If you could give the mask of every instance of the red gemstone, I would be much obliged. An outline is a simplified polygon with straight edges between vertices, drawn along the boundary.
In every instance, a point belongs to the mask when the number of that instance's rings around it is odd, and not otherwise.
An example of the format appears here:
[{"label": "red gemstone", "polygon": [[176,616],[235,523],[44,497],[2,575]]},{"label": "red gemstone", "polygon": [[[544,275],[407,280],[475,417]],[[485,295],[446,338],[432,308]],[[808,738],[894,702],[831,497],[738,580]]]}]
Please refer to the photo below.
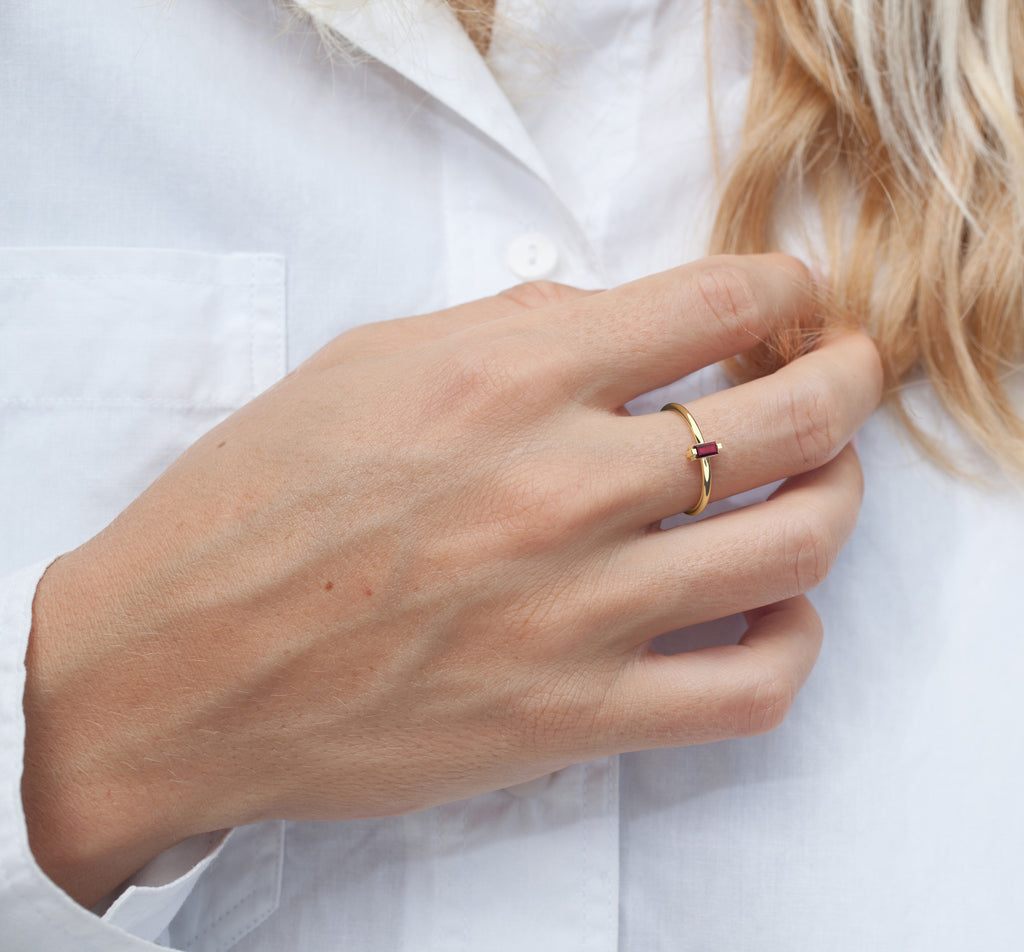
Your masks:
[{"label": "red gemstone", "polygon": [[706,442],[694,445],[693,450],[695,459],[699,459],[704,458],[718,454],[719,450],[718,442]]}]

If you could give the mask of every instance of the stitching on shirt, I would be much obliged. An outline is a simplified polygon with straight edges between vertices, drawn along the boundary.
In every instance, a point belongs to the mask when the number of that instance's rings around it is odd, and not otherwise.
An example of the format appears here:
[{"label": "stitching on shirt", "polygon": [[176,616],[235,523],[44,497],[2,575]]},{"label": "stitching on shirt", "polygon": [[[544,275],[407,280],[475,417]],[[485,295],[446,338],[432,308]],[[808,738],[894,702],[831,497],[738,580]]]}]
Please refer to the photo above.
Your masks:
[{"label": "stitching on shirt", "polygon": [[[257,354],[259,337],[256,298],[258,289],[274,290],[282,284],[276,277],[260,281],[260,270],[277,261],[273,255],[251,255],[248,279],[238,282],[206,280],[190,281],[143,274],[95,274],[81,275],[47,274],[26,274],[4,275],[0,280],[33,280],[46,279],[83,282],[97,278],[110,279],[137,277],[172,284],[225,288],[246,288],[248,296],[246,320],[248,333],[249,366],[250,378],[247,399],[251,399],[262,388],[258,370]],[[0,407],[43,408],[72,407],[98,408],[113,407],[145,407],[171,409],[196,409],[233,412],[246,400],[219,399],[207,401],[167,398],[151,398],[122,396],[89,398],[85,397],[0,397]]]},{"label": "stitching on shirt", "polygon": [[235,944],[239,941],[270,914],[261,910],[262,911],[247,921],[234,933],[229,936],[224,943],[216,947],[222,952],[226,952]]},{"label": "stitching on shirt", "polygon": [[580,867],[583,873],[581,904],[585,916],[589,919],[590,889],[590,831],[589,822],[590,808],[588,774],[591,768],[589,764],[584,764],[580,774],[581,790],[582,834],[582,860]]},{"label": "stitching on shirt", "polygon": [[428,949],[437,950],[439,941],[439,914],[437,910],[440,906],[436,872],[436,857],[441,855],[442,840],[441,827],[443,807],[439,806],[430,811],[430,843],[428,849],[428,856],[434,858],[434,874],[431,879],[432,889],[431,904],[432,916],[430,920],[430,942]]},{"label": "stitching on shirt", "polygon": [[255,295],[257,275],[257,263],[263,263],[255,260],[250,263],[250,271],[248,287],[248,321],[250,388],[250,396],[254,396],[257,388],[257,372],[256,359],[257,337],[257,319],[255,303]]},{"label": "stitching on shirt", "polygon": [[[92,272],[81,275],[70,275],[57,273],[19,274],[6,273],[0,279],[0,284],[18,281],[38,281],[87,282],[95,280],[114,280],[139,279],[147,283],[158,282],[176,285],[216,288],[243,288],[251,285],[253,278],[236,281],[213,279],[190,280],[166,277],[146,271],[139,272],[113,273]],[[274,282],[268,280],[267,285],[272,287]]]},{"label": "stitching on shirt", "polygon": [[[612,755],[609,759],[609,769],[605,772],[604,795],[604,811],[609,817],[613,815],[613,806],[616,835],[616,857],[621,857],[621,852],[618,847],[618,839],[620,834],[621,824],[616,793],[619,764],[618,755]],[[619,928],[618,917],[618,903],[605,903],[606,913],[606,935],[615,936],[618,945]],[[602,877],[606,886],[605,893],[609,892],[608,886],[619,884],[609,882],[611,874],[606,870]],[[614,893],[619,896],[620,890],[615,887]],[[621,858],[617,861],[621,865]]]},{"label": "stitching on shirt", "polygon": [[[280,897],[280,884],[283,874],[284,838],[285,827],[283,823],[279,825],[276,847],[276,870],[273,881],[278,884],[277,893],[255,913],[246,920],[230,934],[222,939],[215,948],[223,952],[229,949],[249,932],[273,913],[278,908]],[[221,912],[216,918],[202,925],[186,942],[185,946],[191,946],[202,936],[211,933],[219,923],[265,888],[265,883],[258,883],[251,890],[229,907]]]},{"label": "stitching on shirt", "polygon": [[276,909],[279,903],[271,901],[266,907],[262,908],[247,920],[232,933],[226,937],[217,948],[222,952],[226,952],[234,945],[272,914]]},{"label": "stitching on shirt", "polygon": [[230,948],[274,913],[279,908],[284,871],[285,841],[287,826],[286,822],[280,821],[278,825],[275,871],[273,879],[275,886],[274,893],[270,902],[257,912],[233,934],[222,948],[221,952]]},{"label": "stitching on shirt", "polygon": [[[273,336],[275,347],[273,357],[275,362],[270,373],[273,380],[288,372],[288,341],[287,337],[288,305],[288,266],[286,261],[274,266],[279,267],[280,278],[275,284],[275,306],[273,330]],[[272,258],[268,258],[272,264],[276,261]]]},{"label": "stitching on shirt", "polygon": [[[459,855],[463,857],[470,855],[468,844],[468,816],[469,810],[468,803],[459,804],[460,814]],[[461,904],[461,913],[459,933],[459,948],[465,951],[469,948],[469,912],[465,900]]]},{"label": "stitching on shirt", "polygon": [[[235,910],[246,903],[262,888],[262,884],[258,884],[212,920],[202,925],[195,933],[191,935],[185,943],[186,946],[192,946],[198,938],[213,931],[215,927]],[[233,943],[241,936],[230,939]],[[229,948],[230,944],[226,946],[221,948]]]}]

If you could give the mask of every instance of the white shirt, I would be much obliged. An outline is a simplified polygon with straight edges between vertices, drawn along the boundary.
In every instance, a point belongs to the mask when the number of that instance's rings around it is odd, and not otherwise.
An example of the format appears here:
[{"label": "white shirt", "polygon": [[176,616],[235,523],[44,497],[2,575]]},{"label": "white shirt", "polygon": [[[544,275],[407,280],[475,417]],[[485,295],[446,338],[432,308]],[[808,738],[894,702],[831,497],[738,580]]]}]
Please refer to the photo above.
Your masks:
[{"label": "white shirt", "polygon": [[[20,802],[23,664],[35,584],[47,561],[98,531],[190,442],[339,332],[364,321],[420,313],[540,276],[586,287],[608,286],[703,254],[714,192],[699,0],[576,0],[498,4],[516,25],[500,24],[485,64],[443,5],[422,0],[374,0],[333,21],[357,53],[332,64],[266,0],[176,0],[174,4],[38,0],[0,10],[0,164],[6,184],[0,212],[0,411],[0,950],[145,950],[152,949],[331,952],[584,952],[1019,949],[1016,904],[1024,891],[1023,744],[1018,698],[1024,674],[1020,601],[1023,495],[956,481],[925,461],[885,411],[875,415],[859,438],[868,491],[859,529],[830,578],[813,596],[827,627],[822,658],[787,722],[772,735],[711,746],[631,754],[569,768],[534,783],[402,818],[334,824],[270,823],[188,841],[145,868],[102,918],[74,905],[32,862]],[[716,111],[728,154],[745,102],[747,41],[743,18],[718,10],[711,43]],[[738,622],[732,618],[662,639],[666,651],[737,636]],[[920,384],[909,391],[910,406],[956,451],[959,443]],[[679,401],[723,385],[715,369],[666,390]],[[635,401],[634,412],[658,409],[666,391]]]}]

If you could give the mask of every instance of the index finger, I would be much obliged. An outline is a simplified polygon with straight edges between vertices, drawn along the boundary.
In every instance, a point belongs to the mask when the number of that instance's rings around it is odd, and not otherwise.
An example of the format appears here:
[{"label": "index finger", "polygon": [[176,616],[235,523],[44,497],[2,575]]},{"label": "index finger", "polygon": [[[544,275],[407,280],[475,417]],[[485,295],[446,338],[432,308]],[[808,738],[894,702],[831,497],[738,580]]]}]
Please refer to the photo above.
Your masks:
[{"label": "index finger", "polygon": [[560,362],[560,375],[573,384],[582,402],[608,407],[619,407],[638,395],[666,385],[702,367],[744,352],[765,338],[775,328],[809,323],[822,297],[806,267],[794,257],[774,254],[707,258],[559,306],[556,321],[546,309],[530,312],[522,320],[538,323],[537,332],[549,338]]}]

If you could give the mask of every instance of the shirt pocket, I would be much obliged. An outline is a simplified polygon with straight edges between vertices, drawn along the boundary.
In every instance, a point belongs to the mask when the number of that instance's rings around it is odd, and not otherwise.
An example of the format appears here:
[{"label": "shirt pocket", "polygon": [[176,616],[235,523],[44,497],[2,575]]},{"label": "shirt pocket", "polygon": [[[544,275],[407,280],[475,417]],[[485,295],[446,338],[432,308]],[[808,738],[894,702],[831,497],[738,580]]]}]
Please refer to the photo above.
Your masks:
[{"label": "shirt pocket", "polygon": [[282,257],[263,254],[213,254],[161,249],[103,248],[0,248],[0,464],[3,476],[0,492],[0,573],[72,548],[99,531],[200,435],[277,380],[285,371],[285,269]]},{"label": "shirt pocket", "polygon": [[[277,909],[281,899],[286,824],[283,820],[236,828],[205,873],[202,880],[190,894],[162,937],[167,946],[189,952],[228,952],[245,939]],[[258,932],[242,948],[262,947]]]}]

